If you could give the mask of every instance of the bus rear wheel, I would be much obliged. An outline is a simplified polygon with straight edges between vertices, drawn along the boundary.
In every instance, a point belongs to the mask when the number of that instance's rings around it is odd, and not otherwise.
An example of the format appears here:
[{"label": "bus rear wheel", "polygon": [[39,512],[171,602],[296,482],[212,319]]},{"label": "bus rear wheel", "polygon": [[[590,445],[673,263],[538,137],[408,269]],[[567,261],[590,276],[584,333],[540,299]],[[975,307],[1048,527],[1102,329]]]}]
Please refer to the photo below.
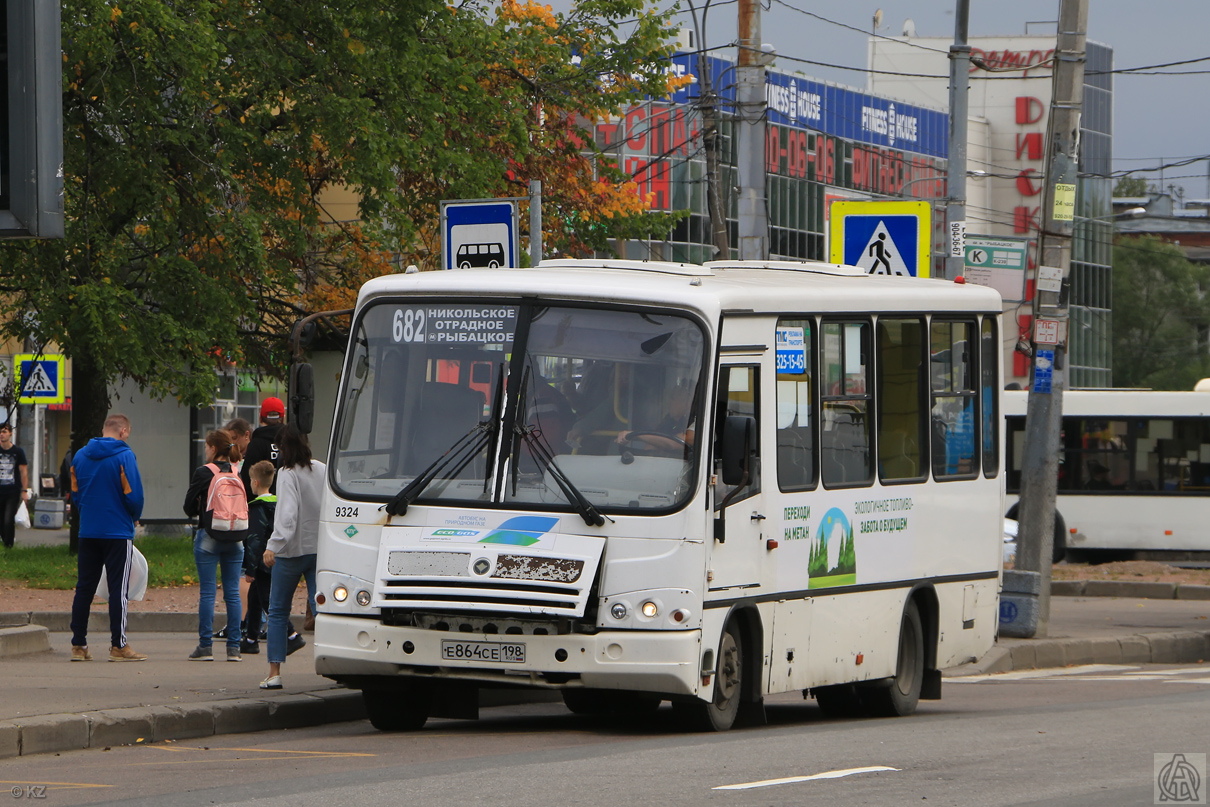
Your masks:
[{"label": "bus rear wheel", "polygon": [[895,675],[888,681],[862,687],[861,700],[870,714],[876,716],[905,716],[915,712],[920,698],[924,676],[924,636],[922,622],[916,602],[909,601],[903,613]]},{"label": "bus rear wheel", "polygon": [[687,729],[698,731],[727,731],[734,725],[740,706],[744,683],[744,657],[742,639],[739,626],[732,620],[723,632],[716,659],[713,692],[711,701],[695,700],[674,702],[674,708],[678,717]]},{"label": "bus rear wheel", "polygon": [[423,691],[392,689],[362,689],[362,696],[367,715],[372,725],[380,731],[413,731],[421,729],[427,721],[429,715],[428,698]]}]

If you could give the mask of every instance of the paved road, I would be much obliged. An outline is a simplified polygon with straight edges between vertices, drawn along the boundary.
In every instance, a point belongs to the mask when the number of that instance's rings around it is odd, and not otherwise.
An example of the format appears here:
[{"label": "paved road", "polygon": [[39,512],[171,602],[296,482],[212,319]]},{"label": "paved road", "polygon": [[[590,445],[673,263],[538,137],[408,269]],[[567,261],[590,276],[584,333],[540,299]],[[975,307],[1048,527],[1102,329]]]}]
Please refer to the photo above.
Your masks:
[{"label": "paved road", "polygon": [[573,716],[554,703],[495,708],[479,722],[435,720],[419,734],[381,734],[361,723],[272,732],[0,761],[0,781],[13,788],[45,787],[47,803],[177,806],[254,803],[264,807],[351,804],[367,807],[406,804],[460,807],[471,804],[610,807],[620,804],[660,806],[862,804],[889,807],[911,803],[971,807],[1017,805],[1080,807],[1151,804],[1155,766],[1181,753],[1195,762],[1208,751],[1204,719],[1210,708],[1206,666],[1122,665],[1040,673],[1032,678],[994,676],[946,686],[944,701],[925,703],[914,718],[826,720],[813,704],[785,695],[771,700],[768,726],[715,735],[683,734],[673,728],[667,708],[646,728]]}]

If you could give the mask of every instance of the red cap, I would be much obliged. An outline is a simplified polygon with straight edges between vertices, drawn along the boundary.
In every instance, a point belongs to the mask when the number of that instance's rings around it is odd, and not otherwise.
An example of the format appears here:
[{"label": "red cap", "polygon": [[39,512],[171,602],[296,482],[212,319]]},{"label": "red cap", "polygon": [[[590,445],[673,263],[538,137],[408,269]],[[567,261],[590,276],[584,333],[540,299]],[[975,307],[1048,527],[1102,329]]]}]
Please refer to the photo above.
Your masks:
[{"label": "red cap", "polygon": [[285,415],[285,408],[282,400],[276,397],[268,397],[262,403],[260,417],[263,420],[277,419],[278,420],[283,419]]}]

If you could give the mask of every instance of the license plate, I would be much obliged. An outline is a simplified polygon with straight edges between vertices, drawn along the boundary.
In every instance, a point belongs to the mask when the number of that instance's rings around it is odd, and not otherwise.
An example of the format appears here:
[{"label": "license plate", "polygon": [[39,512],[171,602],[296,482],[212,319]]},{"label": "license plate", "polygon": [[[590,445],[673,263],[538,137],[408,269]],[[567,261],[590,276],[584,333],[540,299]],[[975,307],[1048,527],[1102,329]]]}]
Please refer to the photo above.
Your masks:
[{"label": "license plate", "polygon": [[455,641],[442,640],[442,659],[447,660],[462,660],[501,663],[525,663],[525,643],[477,642]]}]

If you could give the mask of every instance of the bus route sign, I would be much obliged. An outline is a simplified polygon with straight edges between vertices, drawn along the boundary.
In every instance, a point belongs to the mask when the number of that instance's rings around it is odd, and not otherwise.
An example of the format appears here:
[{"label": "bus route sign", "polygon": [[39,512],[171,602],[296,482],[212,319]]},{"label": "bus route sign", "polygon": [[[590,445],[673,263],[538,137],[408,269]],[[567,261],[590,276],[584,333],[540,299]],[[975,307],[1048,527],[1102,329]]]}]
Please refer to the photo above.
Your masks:
[{"label": "bus route sign", "polygon": [[443,240],[443,269],[518,267],[519,250],[516,203],[511,200],[485,199],[473,200],[443,201],[441,209]]}]

